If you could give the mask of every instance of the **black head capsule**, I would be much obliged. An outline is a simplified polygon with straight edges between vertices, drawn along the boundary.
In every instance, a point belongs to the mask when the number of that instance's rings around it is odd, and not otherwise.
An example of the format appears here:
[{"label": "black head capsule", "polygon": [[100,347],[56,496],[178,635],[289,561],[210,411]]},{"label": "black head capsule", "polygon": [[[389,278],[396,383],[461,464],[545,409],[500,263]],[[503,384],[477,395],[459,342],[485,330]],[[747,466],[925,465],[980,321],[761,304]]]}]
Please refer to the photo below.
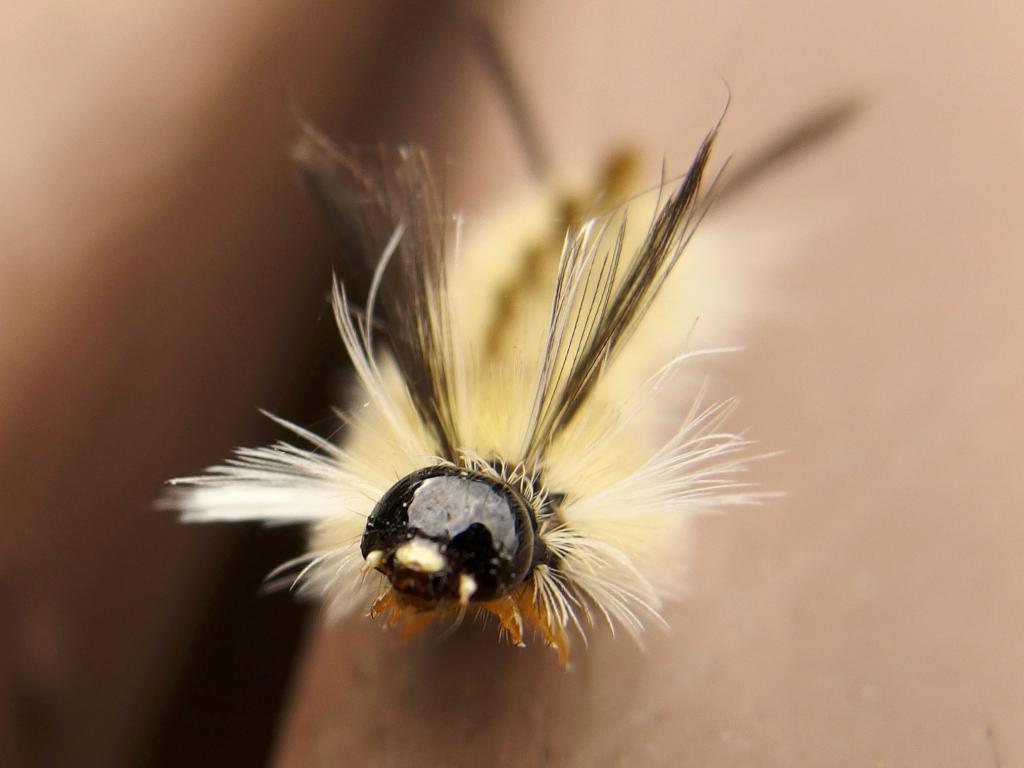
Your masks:
[{"label": "black head capsule", "polygon": [[524,581],[534,564],[537,548],[534,517],[520,493],[501,481],[467,470],[446,465],[422,469],[401,479],[384,494],[371,513],[362,538],[361,551],[368,564],[384,573],[398,593],[428,601],[451,599],[465,603],[470,600],[485,601],[504,596]]}]

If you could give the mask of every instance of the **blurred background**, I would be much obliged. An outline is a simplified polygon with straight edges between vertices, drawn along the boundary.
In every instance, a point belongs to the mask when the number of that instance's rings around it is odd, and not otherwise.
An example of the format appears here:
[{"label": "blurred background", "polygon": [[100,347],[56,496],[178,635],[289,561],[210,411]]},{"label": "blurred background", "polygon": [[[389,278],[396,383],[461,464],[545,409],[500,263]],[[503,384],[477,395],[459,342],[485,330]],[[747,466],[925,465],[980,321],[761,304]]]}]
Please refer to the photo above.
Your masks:
[{"label": "blurred background", "polygon": [[239,446],[277,437],[259,407],[325,432],[344,364],[325,302],[332,269],[344,270],[344,255],[286,158],[298,112],[344,142],[421,142],[447,164],[448,199],[471,219],[529,179],[515,131],[457,4],[441,2],[10,2],[0,8],[0,158],[0,766],[283,765],[1024,766],[1024,526],[1021,470],[1024,196],[1024,14],[1018,2],[657,2],[521,2],[478,5],[505,46],[558,173],[584,174],[619,145],[638,146],[652,164],[682,168],[732,90],[718,157],[747,153],[814,108],[852,94],[864,107],[845,131],[732,200],[716,221],[777,253],[744,353],[722,364],[719,376],[745,399],[739,416],[764,445],[787,454],[759,468],[760,480],[791,495],[767,508],[701,521],[691,599],[671,611],[673,633],[652,635],[646,653],[600,636],[567,676],[539,648],[516,654],[481,637],[401,649],[366,621],[321,630],[288,595],[261,596],[262,576],[303,546],[298,532],[184,527],[152,506],[167,478],[195,472]]}]

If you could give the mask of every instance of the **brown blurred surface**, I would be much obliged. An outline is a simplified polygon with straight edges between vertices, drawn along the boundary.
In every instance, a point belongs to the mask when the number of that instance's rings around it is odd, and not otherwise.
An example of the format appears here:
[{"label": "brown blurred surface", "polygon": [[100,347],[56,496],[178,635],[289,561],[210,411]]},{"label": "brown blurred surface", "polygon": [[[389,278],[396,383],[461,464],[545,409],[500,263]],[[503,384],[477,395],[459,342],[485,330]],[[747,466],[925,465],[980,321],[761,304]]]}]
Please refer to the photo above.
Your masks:
[{"label": "brown blurred surface", "polygon": [[[329,409],[342,360],[324,305],[335,247],[287,160],[296,109],[309,112],[355,140],[376,139],[404,107],[383,96],[423,68],[422,48],[408,37],[423,14],[382,4],[360,7],[324,3],[298,14],[290,3],[90,3],[80,4],[14,3],[0,13],[1,91],[4,103],[0,291],[0,483],[4,491],[0,571],[0,765],[257,764],[264,760],[302,619],[287,599],[259,600],[261,576],[301,547],[300,535],[183,528],[153,505],[168,478],[197,471],[239,444],[267,441],[275,432],[255,410],[261,406],[312,423]],[[409,53],[408,59],[391,55],[396,43]]]},{"label": "brown blurred surface", "polygon": [[[859,92],[868,108],[847,134],[729,205],[719,222],[772,239],[784,229],[792,258],[779,267],[746,352],[727,365],[728,388],[744,393],[743,418],[766,447],[788,452],[759,469],[761,480],[792,495],[770,507],[701,521],[691,598],[671,611],[672,634],[652,634],[647,653],[600,635],[565,675],[540,648],[517,652],[470,633],[401,647],[364,620],[316,631],[297,678],[278,753],[279,765],[1024,766],[1022,501],[1016,429],[1022,418],[1022,261],[1024,18],[1018,3],[735,3],[644,3],[636,10],[599,2],[507,5],[497,22],[560,169],[588,169],[612,146],[627,140],[679,168],[722,105],[724,77],[733,92],[719,157],[753,147],[795,116],[842,93]],[[297,104],[341,138],[427,141],[450,165],[451,195],[475,213],[525,176],[509,123],[460,30],[420,3],[242,3],[22,4],[3,9],[4,174],[0,220],[0,487],[4,492],[0,568],[0,765],[252,764],[268,740],[288,652],[271,653],[264,671],[252,657],[259,648],[292,647],[300,614],[281,599],[235,603],[217,626],[224,593],[236,601],[295,541],[180,527],[148,506],[165,480],[221,458],[231,446],[270,438],[257,406],[315,424],[330,391],[334,348],[322,304],[332,256],[325,229],[287,167],[290,109]],[[223,569],[238,565],[237,547],[264,547],[226,594]],[[240,667],[230,644],[249,640],[249,657]],[[254,677],[268,675],[264,701]]]},{"label": "brown blurred surface", "polygon": [[[780,228],[791,245],[744,353],[728,367],[728,384],[745,396],[740,416],[764,444],[788,453],[758,468],[761,479],[791,495],[763,510],[734,513],[700,523],[692,598],[671,611],[672,634],[651,636],[647,654],[600,636],[565,675],[540,647],[519,653],[470,633],[438,646],[427,639],[404,648],[359,620],[315,634],[279,754],[278,765],[709,766],[1024,766],[1024,594],[1021,456],[1016,437],[1022,413],[1022,236],[1022,16],[1019,4],[847,3],[645,3],[629,10],[611,1],[586,4],[526,4],[508,12],[505,33],[554,151],[566,166],[588,164],[616,140],[632,139],[681,166],[722,103],[721,75],[733,91],[721,149],[739,156],[802,111],[851,90],[862,95],[868,108],[845,136],[732,203],[719,222],[772,239]],[[487,189],[498,189],[504,167],[486,148],[507,146],[501,122],[487,117],[466,129],[473,173]]]}]

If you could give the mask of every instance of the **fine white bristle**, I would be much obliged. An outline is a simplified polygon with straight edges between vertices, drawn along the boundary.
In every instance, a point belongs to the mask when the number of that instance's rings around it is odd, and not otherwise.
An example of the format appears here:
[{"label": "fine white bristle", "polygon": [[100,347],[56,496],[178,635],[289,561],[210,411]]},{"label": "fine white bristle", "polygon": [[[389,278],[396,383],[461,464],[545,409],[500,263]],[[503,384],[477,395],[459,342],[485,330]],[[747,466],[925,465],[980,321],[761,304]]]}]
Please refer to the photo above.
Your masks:
[{"label": "fine white bristle", "polygon": [[[418,153],[405,153],[382,183],[355,174],[359,196],[376,202],[367,240],[379,253],[364,311],[356,312],[340,283],[333,290],[334,315],[356,378],[341,444],[335,445],[299,427],[278,421],[310,444],[308,449],[285,444],[239,451],[233,460],[199,477],[184,479],[174,501],[189,522],[247,520],[310,525],[310,553],[288,565],[301,592],[322,597],[332,618],[366,606],[382,592],[381,551],[359,554],[366,519],[386,491],[402,478],[425,467],[446,463],[487,475],[516,489],[537,517],[538,536],[553,558],[534,567],[529,577],[534,607],[553,627],[579,630],[599,620],[638,638],[649,620],[659,621],[664,600],[679,593],[689,561],[685,533],[694,515],[729,505],[756,503],[764,497],[745,477],[751,441],[725,427],[736,403],[705,404],[700,374],[681,378],[711,354],[734,350],[712,317],[701,317],[699,337],[714,347],[694,347],[695,308],[716,305],[706,294],[727,295],[729,282],[712,267],[723,261],[720,240],[693,236],[705,210],[698,192],[713,133],[677,189],[573,224],[551,245],[551,197],[464,249],[456,261],[448,251],[459,239],[459,226],[446,233]],[[412,541],[395,552],[396,563],[433,573],[445,566],[437,549]],[[470,577],[457,586],[463,607],[479,588]],[[689,411],[679,415],[680,382],[688,389]],[[386,330],[389,346],[377,349],[376,325]]]}]

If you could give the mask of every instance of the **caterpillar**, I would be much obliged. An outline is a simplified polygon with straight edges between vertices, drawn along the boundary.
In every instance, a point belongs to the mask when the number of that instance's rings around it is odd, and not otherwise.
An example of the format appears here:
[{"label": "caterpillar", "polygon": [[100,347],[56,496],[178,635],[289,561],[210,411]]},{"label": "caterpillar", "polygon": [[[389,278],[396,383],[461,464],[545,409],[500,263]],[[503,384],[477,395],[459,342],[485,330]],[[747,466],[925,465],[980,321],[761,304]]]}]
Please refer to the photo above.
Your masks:
[{"label": "caterpillar", "polygon": [[[256,521],[307,526],[308,550],[276,571],[274,577],[323,602],[330,621],[362,610],[407,637],[435,621],[461,621],[467,616],[493,617],[512,644],[521,646],[532,629],[568,664],[573,639],[602,623],[639,638],[648,622],[661,622],[664,603],[681,592],[690,558],[684,539],[694,515],[728,506],[759,503],[765,496],[747,477],[751,439],[726,427],[736,401],[708,402],[704,387],[691,387],[681,409],[679,387],[667,385],[699,357],[719,350],[688,347],[702,270],[688,267],[695,233],[715,196],[708,168],[719,127],[708,132],[684,175],[641,196],[626,196],[629,157],[616,158],[591,188],[574,194],[544,192],[527,212],[517,207],[477,239],[463,237],[462,219],[446,213],[425,152],[415,147],[357,152],[341,150],[311,125],[303,124],[293,155],[308,185],[352,245],[348,257],[365,266],[371,278],[364,306],[355,306],[343,283],[335,279],[331,305],[355,377],[339,416],[342,437],[334,441],[272,416],[298,440],[243,450],[199,476],[176,479],[170,500],[188,522]],[[832,129],[844,116],[845,106],[807,124],[750,165],[757,168]]]}]

